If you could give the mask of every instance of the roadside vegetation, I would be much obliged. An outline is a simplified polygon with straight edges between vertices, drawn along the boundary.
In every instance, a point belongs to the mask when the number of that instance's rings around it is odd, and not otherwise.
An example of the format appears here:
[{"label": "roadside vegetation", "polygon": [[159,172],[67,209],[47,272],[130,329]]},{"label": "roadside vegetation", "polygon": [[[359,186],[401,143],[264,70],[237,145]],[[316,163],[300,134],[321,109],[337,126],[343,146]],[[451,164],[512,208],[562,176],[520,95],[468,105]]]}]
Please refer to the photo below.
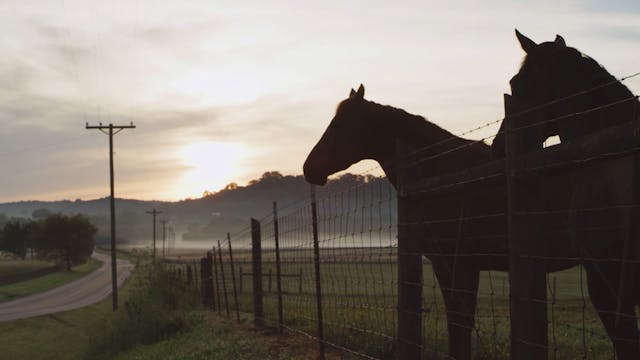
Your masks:
[{"label": "roadside vegetation", "polygon": [[170,268],[158,263],[153,263],[148,255],[131,256],[137,260],[138,266],[131,277],[120,291],[120,308],[115,313],[111,308],[111,299],[107,298],[100,303],[72,311],[29,319],[0,323],[0,354],[9,359],[157,359],[303,359],[315,344],[306,338],[282,341],[267,331],[257,331],[250,326],[244,318],[241,325],[217,316],[199,304],[199,297],[181,281]]}]

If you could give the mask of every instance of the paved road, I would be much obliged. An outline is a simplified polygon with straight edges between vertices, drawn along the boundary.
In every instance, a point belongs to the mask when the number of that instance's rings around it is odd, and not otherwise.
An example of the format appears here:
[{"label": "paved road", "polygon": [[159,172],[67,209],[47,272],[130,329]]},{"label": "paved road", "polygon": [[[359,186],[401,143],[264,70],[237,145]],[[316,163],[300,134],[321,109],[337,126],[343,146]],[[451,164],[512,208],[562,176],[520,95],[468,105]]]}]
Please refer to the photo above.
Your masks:
[{"label": "paved road", "polygon": [[[104,263],[100,268],[82,278],[50,290],[0,304],[0,321],[7,321],[27,318],[70,310],[86,306],[98,302],[111,294],[112,289],[110,256],[94,253],[93,257]],[[126,260],[117,260],[118,278],[118,288],[129,277],[133,265]]]}]

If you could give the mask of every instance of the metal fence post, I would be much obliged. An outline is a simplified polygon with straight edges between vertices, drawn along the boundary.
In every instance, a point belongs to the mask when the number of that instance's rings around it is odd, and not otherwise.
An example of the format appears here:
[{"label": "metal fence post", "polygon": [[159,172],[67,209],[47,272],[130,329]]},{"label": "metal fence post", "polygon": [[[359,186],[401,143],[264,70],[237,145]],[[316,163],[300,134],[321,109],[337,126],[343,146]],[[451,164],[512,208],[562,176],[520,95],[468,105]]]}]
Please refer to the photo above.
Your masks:
[{"label": "metal fence post", "polygon": [[397,354],[399,359],[420,359],[422,355],[422,284],[423,280],[422,257],[419,251],[419,235],[412,231],[411,223],[420,211],[417,207],[422,206],[414,201],[404,190],[404,186],[408,181],[407,156],[408,150],[405,143],[398,142],[396,145],[397,149],[398,177],[397,183],[398,191],[397,198],[398,206],[398,246],[397,255],[398,277],[398,325]]},{"label": "metal fence post", "polygon": [[315,291],[316,293],[317,315],[317,334],[319,341],[319,354],[320,359],[324,359],[325,355],[324,346],[324,340],[323,320],[321,288],[320,263],[319,241],[318,236],[317,206],[316,199],[315,186],[311,184],[311,199],[312,221],[313,240],[314,252]]},{"label": "metal fence post", "polygon": [[274,235],[275,244],[276,260],[276,284],[277,288],[278,308],[278,330],[281,334],[283,331],[283,301],[281,281],[281,269],[279,241],[279,231],[277,209],[277,204],[274,200],[273,205],[273,213]]},{"label": "metal fence post", "polygon": [[262,282],[261,233],[260,223],[258,220],[251,218],[252,255],[252,266],[253,288],[254,325],[263,326],[264,324],[264,318],[263,295]]},{"label": "metal fence post", "polygon": [[511,118],[516,99],[504,94],[506,132],[506,174],[508,197],[508,225],[510,269],[509,273],[510,289],[511,341],[511,359],[547,359],[548,355],[546,289],[546,273],[545,264],[542,259],[531,259],[536,255],[542,255],[540,248],[541,230],[531,218],[527,219],[524,213],[537,208],[540,190],[537,179],[523,179],[518,175],[524,164],[519,160],[522,153],[521,133],[518,129],[517,118]]},{"label": "metal fence post", "polygon": [[233,254],[231,242],[230,233],[227,233],[227,237],[228,247],[230,262],[230,268],[232,280],[233,293],[234,299],[236,318],[238,322],[240,321],[239,312],[239,306],[236,285],[235,271],[234,267]]}]

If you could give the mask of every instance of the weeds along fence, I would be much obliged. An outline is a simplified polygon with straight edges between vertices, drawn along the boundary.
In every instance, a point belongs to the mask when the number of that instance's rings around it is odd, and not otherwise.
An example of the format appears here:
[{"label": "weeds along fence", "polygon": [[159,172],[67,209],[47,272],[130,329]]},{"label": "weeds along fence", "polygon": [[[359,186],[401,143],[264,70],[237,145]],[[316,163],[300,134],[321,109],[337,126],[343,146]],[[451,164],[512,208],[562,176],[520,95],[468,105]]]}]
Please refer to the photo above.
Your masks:
[{"label": "weeds along fence", "polygon": [[[532,125],[522,126],[516,121],[506,123],[507,153],[506,160],[493,161],[458,172],[423,176],[438,161],[450,161],[470,146],[450,147],[435,152],[398,145],[398,193],[384,179],[371,177],[365,184],[332,192],[311,191],[308,201],[281,208],[274,203],[273,212],[260,219],[251,219],[246,229],[218,240],[200,261],[178,264],[179,274],[199,290],[204,304],[224,315],[240,319],[240,313],[251,313],[256,324],[305,334],[317,340],[321,357],[327,345],[367,358],[438,359],[463,354],[469,346],[468,357],[498,359],[557,359],[572,358],[595,359],[616,357],[612,344],[626,340],[608,335],[599,317],[624,321],[629,316],[618,299],[598,314],[589,297],[588,277],[616,269],[617,275],[601,281],[606,288],[629,292],[636,278],[640,250],[635,245],[638,238],[638,150],[640,146],[640,117],[636,114],[632,120],[587,136],[525,155],[518,144]],[[580,202],[582,193],[606,193],[609,197]],[[510,97],[505,98],[505,119],[516,118]],[[583,182],[585,176],[602,176],[602,182]],[[601,106],[573,116],[601,110]],[[562,119],[549,119],[541,124]]]}]

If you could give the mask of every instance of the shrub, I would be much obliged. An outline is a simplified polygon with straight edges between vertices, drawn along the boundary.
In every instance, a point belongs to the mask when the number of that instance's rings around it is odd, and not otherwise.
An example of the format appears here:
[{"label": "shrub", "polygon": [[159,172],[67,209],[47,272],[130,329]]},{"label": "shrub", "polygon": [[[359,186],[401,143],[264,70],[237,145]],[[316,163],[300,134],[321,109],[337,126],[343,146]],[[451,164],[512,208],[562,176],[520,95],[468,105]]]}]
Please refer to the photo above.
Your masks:
[{"label": "shrub", "polygon": [[181,279],[165,263],[137,259],[136,276],[126,299],[112,320],[96,331],[93,337],[89,358],[106,359],[114,354],[134,347],[140,344],[149,344],[166,338],[191,328],[200,321],[196,312],[192,311],[197,306],[196,297]]}]

